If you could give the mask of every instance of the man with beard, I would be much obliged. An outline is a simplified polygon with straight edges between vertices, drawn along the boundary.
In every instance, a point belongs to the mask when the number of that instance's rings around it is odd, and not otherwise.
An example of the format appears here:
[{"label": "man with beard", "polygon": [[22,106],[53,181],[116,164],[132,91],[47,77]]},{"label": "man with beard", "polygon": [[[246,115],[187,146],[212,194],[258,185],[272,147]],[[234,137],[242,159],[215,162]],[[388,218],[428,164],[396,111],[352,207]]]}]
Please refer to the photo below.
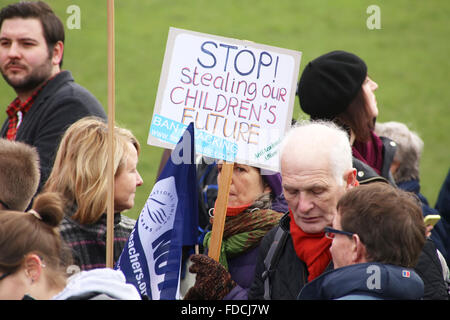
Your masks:
[{"label": "man with beard", "polygon": [[105,111],[97,99],[84,88],[75,83],[70,71],[61,71],[64,47],[64,27],[61,21],[46,3],[40,2],[22,2],[6,6],[0,12],[0,70],[5,81],[13,88],[17,96],[6,109],[8,117],[3,124],[0,132],[1,136],[11,140],[21,141],[36,147],[40,157],[41,173],[41,178],[38,191],[46,181],[53,165],[55,153],[62,135],[69,126],[81,118],[92,115],[106,119]]}]

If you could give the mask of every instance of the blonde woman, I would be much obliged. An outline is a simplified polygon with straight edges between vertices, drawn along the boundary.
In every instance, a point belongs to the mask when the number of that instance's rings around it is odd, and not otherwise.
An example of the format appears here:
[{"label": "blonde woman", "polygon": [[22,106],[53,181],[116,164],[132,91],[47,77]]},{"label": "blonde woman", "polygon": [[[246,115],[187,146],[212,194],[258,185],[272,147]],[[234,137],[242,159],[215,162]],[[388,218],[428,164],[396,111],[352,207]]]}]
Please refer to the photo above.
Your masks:
[{"label": "blonde woman", "polygon": [[[107,125],[102,119],[88,117],[78,121],[68,128],[61,141],[55,160],[53,169],[45,186],[45,191],[61,193],[65,201],[65,216],[60,227],[62,239],[72,248],[74,264],[82,270],[106,267],[106,236],[107,184],[106,174],[107,158]],[[130,234],[136,222],[120,213],[133,207],[136,188],[144,183],[137,169],[138,158],[140,151],[140,144],[130,131],[119,127],[114,128],[114,170],[115,178],[114,201],[114,263],[118,259]]]}]

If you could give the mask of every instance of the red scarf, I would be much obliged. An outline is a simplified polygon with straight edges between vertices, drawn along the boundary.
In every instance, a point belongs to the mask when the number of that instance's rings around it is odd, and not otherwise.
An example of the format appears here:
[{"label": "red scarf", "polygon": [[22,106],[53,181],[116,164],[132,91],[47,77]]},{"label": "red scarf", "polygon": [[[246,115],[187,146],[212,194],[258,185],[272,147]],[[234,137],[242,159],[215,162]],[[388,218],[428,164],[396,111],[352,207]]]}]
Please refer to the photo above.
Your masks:
[{"label": "red scarf", "polygon": [[290,220],[290,232],[293,240],[294,248],[298,257],[306,263],[309,274],[308,281],[310,281],[322,274],[332,259],[329,249],[331,245],[332,240],[325,237],[325,233],[323,232],[315,234],[306,233],[300,228],[296,224],[291,210],[289,210]]},{"label": "red scarf", "polygon": [[[247,204],[247,205],[232,207],[227,207],[226,212],[226,217],[232,217],[236,216],[241,213],[245,211],[251,204]],[[212,226],[213,223],[214,215],[215,208],[214,206],[213,215],[213,216],[210,217],[210,222]]]},{"label": "red scarf", "polygon": [[[235,216],[243,212],[250,207],[251,204],[247,204],[245,205],[232,207],[228,206],[226,210],[226,216]],[[215,212],[215,208],[214,206],[214,210]]]},{"label": "red scarf", "polygon": [[227,216],[235,216],[243,212],[250,207],[251,204],[247,204],[245,205],[233,207],[227,207],[226,217]]}]

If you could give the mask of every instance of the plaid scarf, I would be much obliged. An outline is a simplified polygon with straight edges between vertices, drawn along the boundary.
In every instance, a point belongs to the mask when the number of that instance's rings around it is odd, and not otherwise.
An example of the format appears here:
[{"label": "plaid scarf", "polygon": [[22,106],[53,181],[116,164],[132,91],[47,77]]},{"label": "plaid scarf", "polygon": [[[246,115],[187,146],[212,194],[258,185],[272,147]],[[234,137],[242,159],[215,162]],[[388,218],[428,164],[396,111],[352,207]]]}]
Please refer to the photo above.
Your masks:
[{"label": "plaid scarf", "polygon": [[[81,270],[88,270],[96,268],[106,268],[106,214],[104,214],[98,221],[93,224],[80,224],[69,217],[65,216],[59,227],[61,236],[67,246],[71,249],[73,264],[79,266]],[[135,220],[128,217],[120,213],[114,213],[114,263],[117,261],[125,246],[129,236],[135,225]]]},{"label": "plaid scarf", "polygon": [[39,94],[43,88],[47,83],[47,82],[35,91],[33,93],[26,101],[22,103],[18,97],[15,98],[7,108],[6,112],[9,118],[8,129],[6,133],[6,138],[9,140],[15,140],[17,132],[24,116],[30,109]]},{"label": "plaid scarf", "polygon": [[[231,216],[227,215],[225,224],[219,261],[228,271],[228,259],[232,258],[257,246],[268,231],[278,224],[279,220],[284,214],[268,209],[251,208],[239,207],[243,210],[238,214],[235,213],[235,208],[227,208],[227,212],[232,210],[234,215]],[[209,248],[211,232],[209,232],[205,235],[204,244],[205,248]]]}]

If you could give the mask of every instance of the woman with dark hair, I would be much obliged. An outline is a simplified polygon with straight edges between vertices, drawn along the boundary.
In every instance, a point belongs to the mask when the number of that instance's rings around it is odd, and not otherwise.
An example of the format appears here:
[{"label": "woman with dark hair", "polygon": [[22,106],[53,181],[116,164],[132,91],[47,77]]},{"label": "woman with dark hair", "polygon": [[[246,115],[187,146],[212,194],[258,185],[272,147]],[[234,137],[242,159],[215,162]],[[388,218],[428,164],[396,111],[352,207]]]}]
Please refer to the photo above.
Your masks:
[{"label": "woman with dark hair", "polygon": [[388,181],[395,186],[395,182],[390,172],[390,167],[395,153],[396,143],[390,139],[376,135],[374,131],[375,123],[378,112],[377,102],[374,92],[378,87],[377,83],[370,78],[367,72],[367,66],[363,60],[354,54],[343,51],[332,51],[317,58],[308,63],[303,72],[298,87],[298,93],[301,109],[315,120],[321,119],[333,121],[345,129],[349,133],[353,156],[353,163],[358,172],[357,177],[360,183],[382,180]]}]

